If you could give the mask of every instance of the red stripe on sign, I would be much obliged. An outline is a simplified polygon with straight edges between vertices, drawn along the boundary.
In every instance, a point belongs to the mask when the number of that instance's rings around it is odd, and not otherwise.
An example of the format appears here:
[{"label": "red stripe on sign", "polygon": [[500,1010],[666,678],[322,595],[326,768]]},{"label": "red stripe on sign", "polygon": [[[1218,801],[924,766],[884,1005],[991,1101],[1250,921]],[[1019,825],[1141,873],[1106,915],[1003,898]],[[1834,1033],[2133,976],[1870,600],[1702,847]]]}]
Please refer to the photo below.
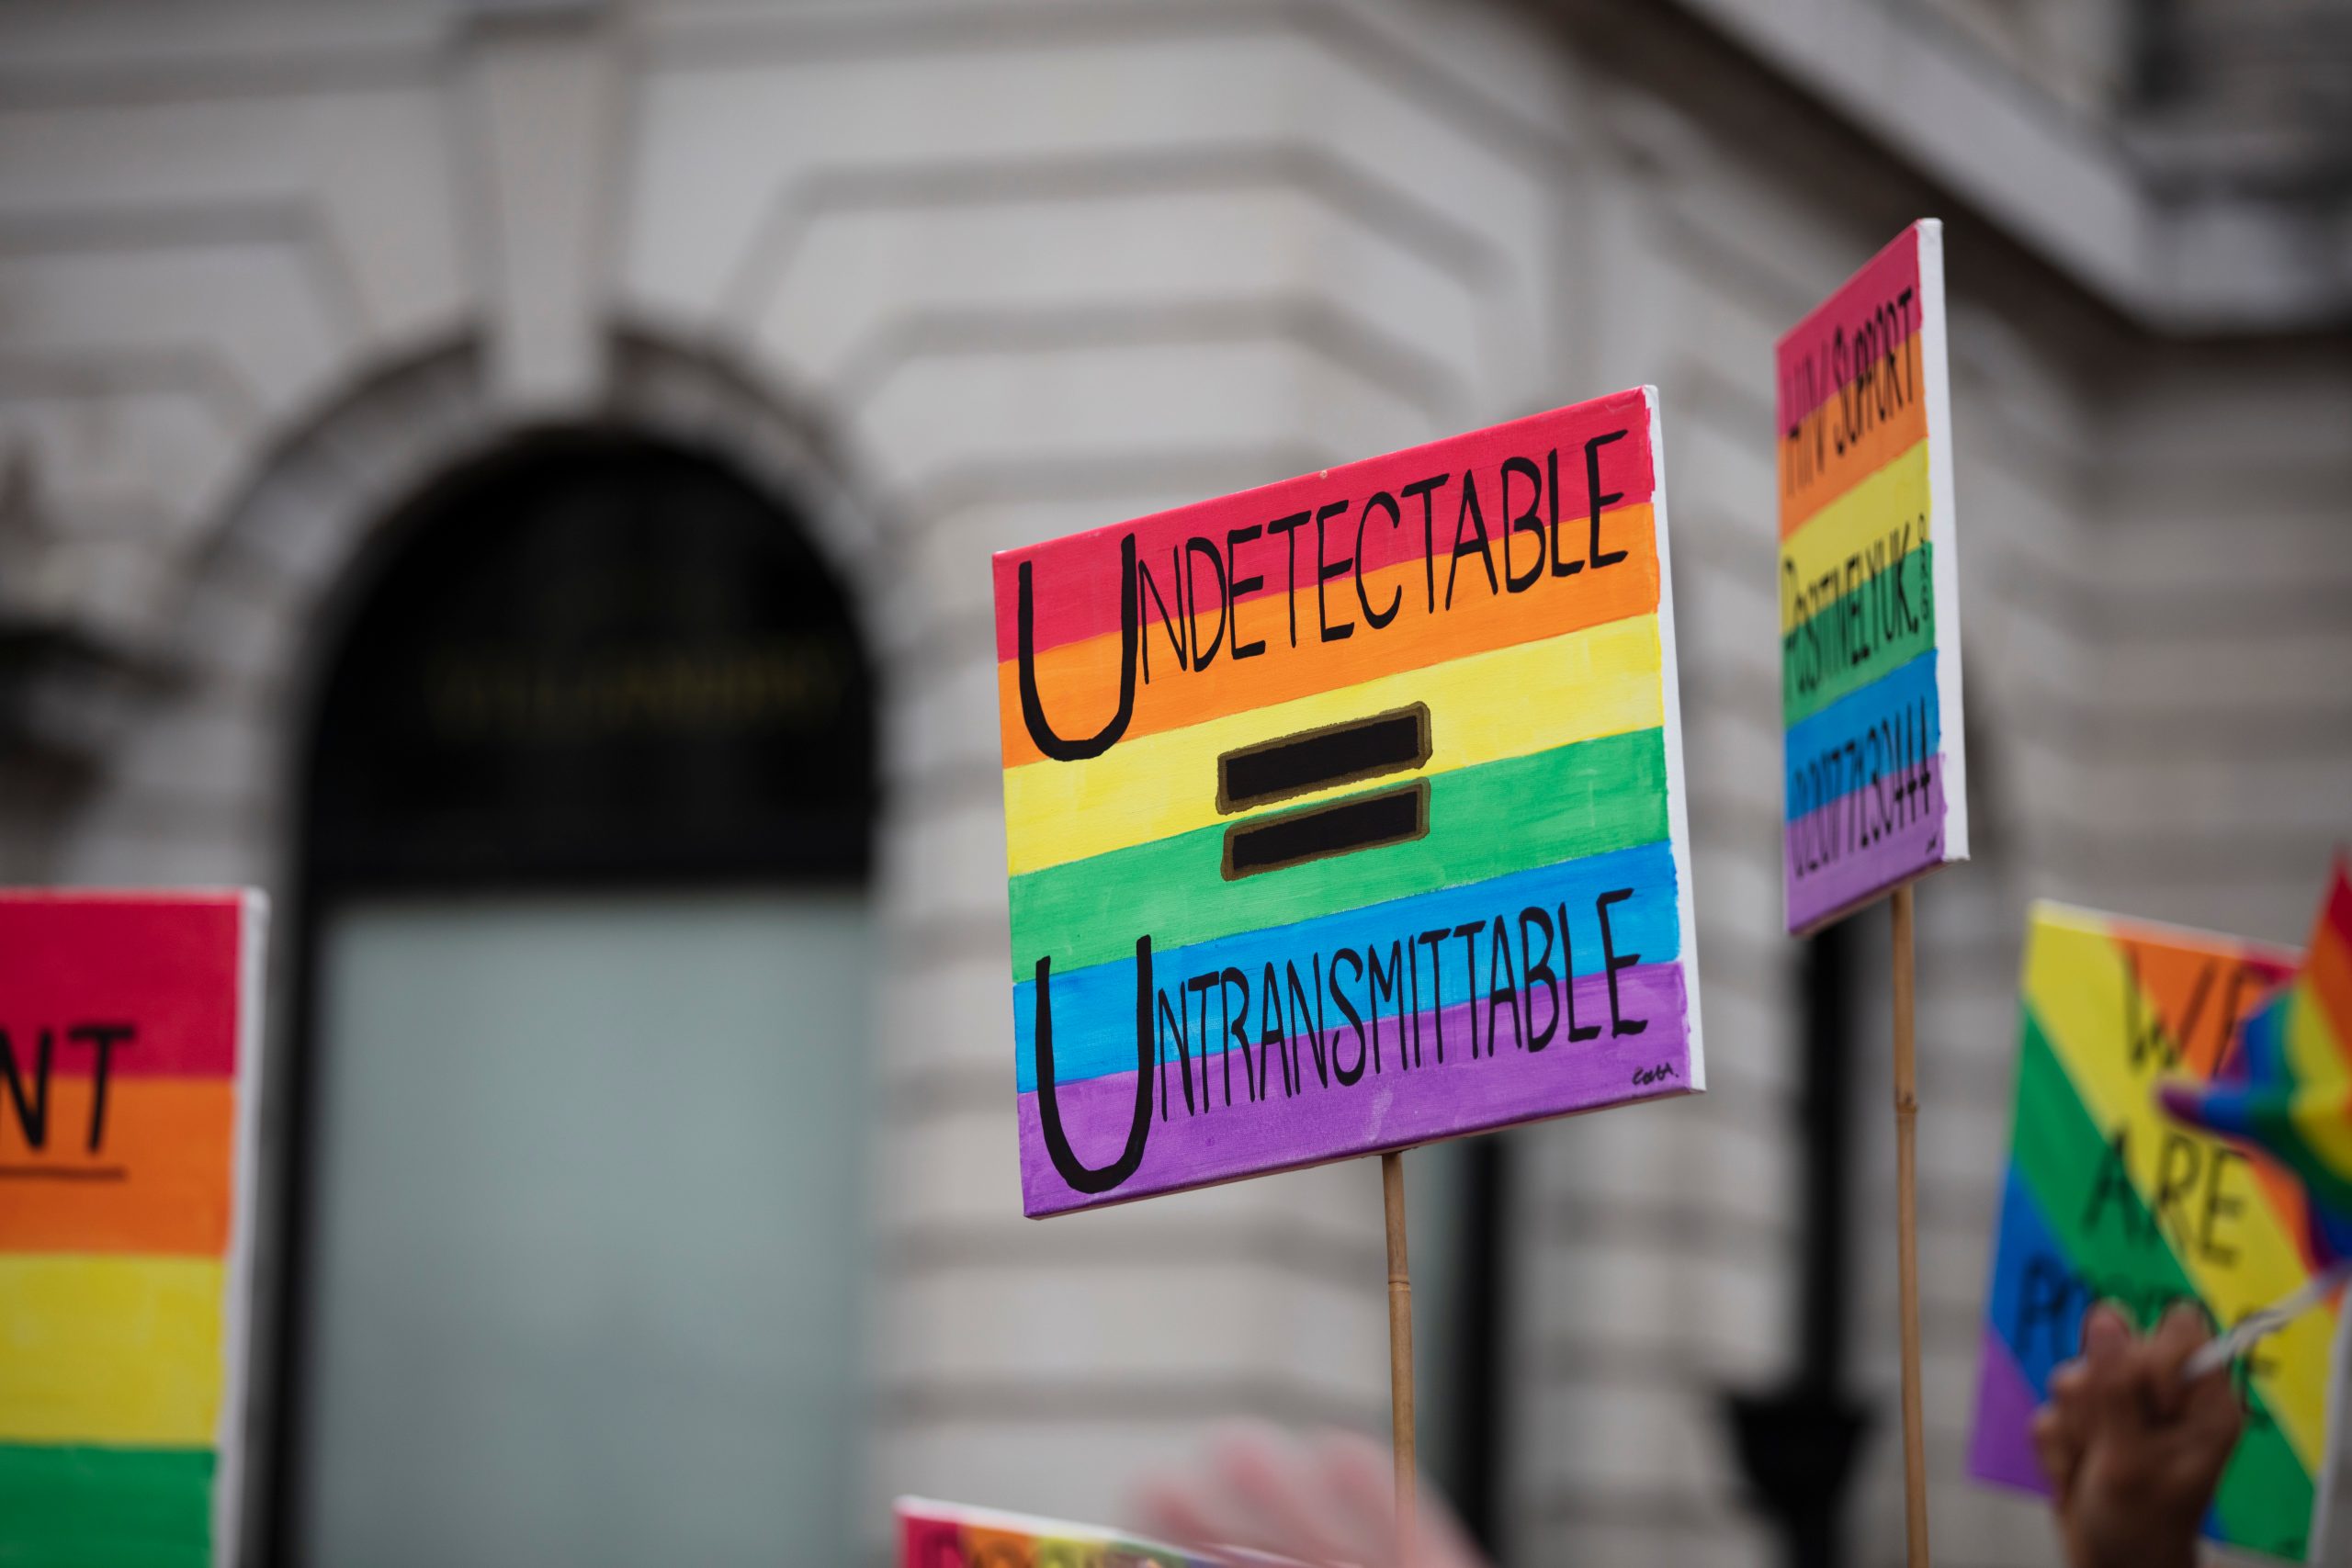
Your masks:
[{"label": "red stripe on sign", "polygon": [[1780,434],[1786,437],[1804,416],[1822,405],[1856,375],[1858,364],[1886,356],[1920,328],[1919,231],[1916,224],[1890,243],[1781,340],[1776,348],[1777,413]]},{"label": "red stripe on sign", "polygon": [[1179,593],[1196,594],[1203,605],[1313,592],[1321,575],[1338,569],[1352,578],[1360,542],[1365,572],[1433,556],[1446,563],[1464,516],[1465,489],[1476,492],[1476,514],[1492,539],[1532,508],[1548,529],[1555,504],[1563,530],[1589,513],[1595,470],[1607,507],[1648,502],[1655,488],[1647,406],[1638,389],[995,556],[996,659],[1009,660],[1018,654],[1018,571],[1023,562],[1032,566],[1035,646],[1038,652],[1120,630],[1122,545],[1133,535],[1139,570],[1138,622],[1147,626],[1180,616]]},{"label": "red stripe on sign", "polygon": [[52,1071],[62,1076],[88,1074],[96,1050],[107,1052],[109,1074],[126,1077],[231,1077],[235,1071],[242,900],[238,895],[51,895],[0,893],[0,1031],[20,1073],[35,1066],[43,1031],[51,1035]]}]

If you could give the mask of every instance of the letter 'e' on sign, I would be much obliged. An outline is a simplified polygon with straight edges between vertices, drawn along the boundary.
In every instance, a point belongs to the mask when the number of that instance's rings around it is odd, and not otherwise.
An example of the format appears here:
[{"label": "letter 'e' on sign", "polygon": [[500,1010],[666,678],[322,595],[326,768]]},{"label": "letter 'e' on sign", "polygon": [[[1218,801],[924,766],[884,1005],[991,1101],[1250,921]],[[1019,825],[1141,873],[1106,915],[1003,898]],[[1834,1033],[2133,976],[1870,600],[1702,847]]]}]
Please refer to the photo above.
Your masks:
[{"label": "letter 'e' on sign", "polygon": [[1811,931],[1925,873],[1968,856],[1952,454],[1939,221],[1927,219],[1906,230],[1780,342],[1777,349],[1779,525],[1785,742],[1784,877],[1786,927],[1795,934]]},{"label": "letter 'e' on sign", "polygon": [[259,893],[0,893],[0,1562],[232,1563],[238,1552],[266,906]]},{"label": "letter 'e' on sign", "polygon": [[1703,1088],[1658,400],[1646,388],[994,558],[1023,1192],[1034,1217]]}]

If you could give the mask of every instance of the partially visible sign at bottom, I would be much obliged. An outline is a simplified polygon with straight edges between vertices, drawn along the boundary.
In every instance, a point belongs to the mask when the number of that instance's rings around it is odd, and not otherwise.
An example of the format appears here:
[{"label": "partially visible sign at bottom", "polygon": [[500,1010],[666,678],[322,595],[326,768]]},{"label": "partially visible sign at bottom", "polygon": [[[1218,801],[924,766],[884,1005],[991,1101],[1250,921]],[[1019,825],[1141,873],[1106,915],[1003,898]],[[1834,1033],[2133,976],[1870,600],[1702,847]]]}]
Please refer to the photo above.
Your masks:
[{"label": "partially visible sign at bottom", "polygon": [[1221,1549],[1211,1558],[1174,1547],[1148,1541],[1100,1528],[902,1496],[894,1506],[899,1526],[900,1568],[1215,1568],[1225,1564],[1283,1568],[1305,1568],[1292,1560],[1233,1549]]},{"label": "partially visible sign at bottom", "polygon": [[0,889],[0,1564],[138,1563],[144,1568],[202,1568],[241,1562],[239,1525],[261,1017],[265,902],[258,893],[46,893]]},{"label": "partially visible sign at bottom", "polygon": [[[2222,1067],[2240,1023],[2296,965],[2294,953],[2041,903],[2030,913],[2024,959],[2013,1143],[1994,1248],[1969,1473],[1981,1481],[2046,1492],[2029,1429],[2054,1369],[2077,1352],[2084,1313],[2099,1299],[2116,1300],[2144,1329],[2176,1300],[2196,1301],[2224,1328],[2299,1289],[2315,1271],[2302,1189],[2282,1167],[2166,1117],[2155,1100],[2160,1082],[2211,1080]],[[2300,1562],[2309,1550],[2317,1475],[2323,1475],[2335,1307],[2310,1311],[2251,1348],[2233,1368],[2246,1421],[2204,1523],[2204,1534],[2224,1544]]]}]

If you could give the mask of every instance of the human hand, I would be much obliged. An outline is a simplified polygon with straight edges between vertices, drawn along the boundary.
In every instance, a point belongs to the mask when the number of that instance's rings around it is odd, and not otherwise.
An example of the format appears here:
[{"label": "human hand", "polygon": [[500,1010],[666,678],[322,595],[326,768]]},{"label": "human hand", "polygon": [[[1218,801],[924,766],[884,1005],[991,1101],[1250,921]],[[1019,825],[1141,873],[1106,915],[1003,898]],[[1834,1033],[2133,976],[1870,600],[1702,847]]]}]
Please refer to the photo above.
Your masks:
[{"label": "human hand", "polygon": [[1393,1469],[1389,1451],[1359,1435],[1336,1433],[1295,1439],[1266,1427],[1238,1427],[1218,1434],[1195,1466],[1148,1478],[1137,1489],[1136,1509],[1147,1532],[1199,1551],[1227,1547],[1268,1552],[1329,1568],[1486,1568],[1441,1496],[1424,1483],[1418,1490],[1413,1550],[1400,1557],[1396,1532]]},{"label": "human hand", "polygon": [[2192,1568],[2199,1528],[2239,1435],[2242,1415],[2225,1368],[2184,1383],[2182,1365],[2211,1335],[2203,1314],[2193,1303],[2175,1303],[2151,1335],[2137,1337],[2119,1308],[2102,1302],[2085,1315],[2081,1354],[2052,1373],[2049,1402],[2034,1416],[2032,1436],[2040,1460],[2053,1486],[2059,1530],[2072,1568]]}]

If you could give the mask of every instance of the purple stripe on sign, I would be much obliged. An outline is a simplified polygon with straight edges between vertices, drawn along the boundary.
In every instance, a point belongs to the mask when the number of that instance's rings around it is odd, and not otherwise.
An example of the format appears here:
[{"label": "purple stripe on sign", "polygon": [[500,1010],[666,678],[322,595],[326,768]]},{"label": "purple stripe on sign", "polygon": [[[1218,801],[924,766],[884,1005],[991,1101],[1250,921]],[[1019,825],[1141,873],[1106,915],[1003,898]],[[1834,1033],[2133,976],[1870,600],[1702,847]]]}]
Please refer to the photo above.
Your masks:
[{"label": "purple stripe on sign", "polygon": [[1801,931],[1941,863],[1945,814],[1942,752],[1923,769],[1914,769],[1857,790],[1786,824],[1784,838],[1784,883],[1789,929]]},{"label": "purple stripe on sign", "polygon": [[[1229,1105],[1220,1068],[1213,1108],[1202,1098],[1189,1112],[1176,1061],[1162,1063],[1148,1140],[1137,1169],[1115,1189],[1095,1196],[1074,1191],[1057,1171],[1045,1143],[1036,1091],[1018,1096],[1024,1209],[1033,1217],[1426,1142],[1532,1119],[1689,1090],[1688,1008],[1681,964],[1663,962],[1618,972],[1616,1017],[1641,1032],[1614,1033],[1607,976],[1580,976],[1571,987],[1577,1025],[1600,1028],[1599,1037],[1570,1042],[1565,1018],[1543,1051],[1531,1053],[1517,1044],[1507,1003],[1498,1016],[1500,1046],[1487,1055],[1487,1003],[1484,999],[1419,1015],[1421,1062],[1408,1070],[1398,1066],[1396,1015],[1382,1019],[1382,1067],[1342,1086],[1335,1069],[1356,1059],[1355,1031],[1335,1018],[1325,1037],[1334,1074],[1328,1084],[1316,1076],[1310,1044],[1296,1045],[1302,1073],[1287,1096],[1274,1046],[1266,1047],[1262,1097],[1252,1100],[1240,1063]],[[1138,1089],[1133,1071],[1062,1085],[1056,1099],[1072,1152],[1090,1168],[1115,1161],[1127,1143]],[[1534,992],[1535,1025],[1549,1015],[1546,992]],[[1447,1044],[1444,1065],[1436,1062],[1434,1031],[1442,1025]],[[1469,1055],[1472,1009],[1476,1008],[1480,1055]],[[1196,1093],[1210,1087],[1194,1062]]]},{"label": "purple stripe on sign", "polygon": [[1983,1338],[1979,1386],[1968,1471],[1972,1478],[2047,1494],[2050,1486],[2030,1447],[2030,1425],[2038,1400],[2007,1345],[1988,1325]]}]

